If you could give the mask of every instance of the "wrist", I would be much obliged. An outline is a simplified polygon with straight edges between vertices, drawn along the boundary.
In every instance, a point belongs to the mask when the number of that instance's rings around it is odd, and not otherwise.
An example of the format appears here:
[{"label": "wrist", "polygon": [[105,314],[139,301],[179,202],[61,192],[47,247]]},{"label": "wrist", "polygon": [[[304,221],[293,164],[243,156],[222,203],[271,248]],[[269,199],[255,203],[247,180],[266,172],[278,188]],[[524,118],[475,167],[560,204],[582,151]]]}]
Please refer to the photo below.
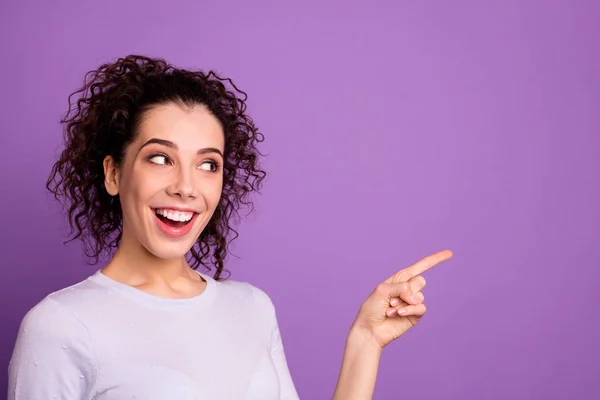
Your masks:
[{"label": "wrist", "polygon": [[349,332],[346,344],[347,347],[358,348],[364,349],[376,353],[380,353],[383,351],[383,347],[377,340],[370,330],[360,327],[356,326],[352,326]]},{"label": "wrist", "polygon": [[332,400],[357,400],[372,399],[377,376],[379,363],[382,352],[382,348],[378,343],[370,330],[357,326],[353,326],[348,335],[340,374],[334,395]]}]

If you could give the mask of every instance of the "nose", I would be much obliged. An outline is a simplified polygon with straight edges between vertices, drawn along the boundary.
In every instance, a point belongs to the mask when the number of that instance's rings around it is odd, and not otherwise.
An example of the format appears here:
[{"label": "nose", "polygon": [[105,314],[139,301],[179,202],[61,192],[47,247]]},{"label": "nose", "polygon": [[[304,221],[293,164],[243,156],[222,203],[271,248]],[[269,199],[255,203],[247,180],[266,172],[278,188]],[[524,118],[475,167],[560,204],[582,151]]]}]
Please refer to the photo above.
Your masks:
[{"label": "nose", "polygon": [[197,197],[196,188],[192,173],[183,168],[179,168],[173,180],[172,184],[168,187],[167,192],[172,196],[177,196],[184,200]]}]

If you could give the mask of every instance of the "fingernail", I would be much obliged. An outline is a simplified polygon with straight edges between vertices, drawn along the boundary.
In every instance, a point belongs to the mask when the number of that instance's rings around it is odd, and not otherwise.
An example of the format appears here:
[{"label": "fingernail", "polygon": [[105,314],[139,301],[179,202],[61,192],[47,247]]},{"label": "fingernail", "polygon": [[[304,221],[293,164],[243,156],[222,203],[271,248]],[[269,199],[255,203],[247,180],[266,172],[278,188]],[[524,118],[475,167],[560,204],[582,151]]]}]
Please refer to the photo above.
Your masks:
[{"label": "fingernail", "polygon": [[389,309],[386,314],[390,317],[394,315],[395,313],[396,315],[396,309],[392,308],[393,309]]},{"label": "fingernail", "polygon": [[406,308],[402,308],[400,309],[396,312],[400,315],[402,315],[406,313],[407,311],[407,309]]},{"label": "fingernail", "polygon": [[393,298],[390,303],[391,305],[395,307],[396,306],[400,303],[399,300],[400,299],[394,298]]},{"label": "fingernail", "polygon": [[413,304],[417,304],[417,300],[414,295],[411,295],[409,299],[410,299],[410,300]]}]

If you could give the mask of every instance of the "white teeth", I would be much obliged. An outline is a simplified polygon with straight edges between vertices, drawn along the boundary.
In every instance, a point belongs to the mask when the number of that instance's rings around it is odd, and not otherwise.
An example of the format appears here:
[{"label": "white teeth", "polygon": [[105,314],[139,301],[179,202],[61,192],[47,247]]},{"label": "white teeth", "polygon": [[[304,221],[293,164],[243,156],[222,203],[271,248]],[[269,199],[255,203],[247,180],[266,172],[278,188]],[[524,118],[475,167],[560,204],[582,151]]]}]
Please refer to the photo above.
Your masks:
[{"label": "white teeth", "polygon": [[190,221],[192,218],[194,213],[192,212],[184,212],[176,211],[165,209],[157,209],[155,210],[156,214],[163,216],[169,219],[174,221],[185,222]]}]

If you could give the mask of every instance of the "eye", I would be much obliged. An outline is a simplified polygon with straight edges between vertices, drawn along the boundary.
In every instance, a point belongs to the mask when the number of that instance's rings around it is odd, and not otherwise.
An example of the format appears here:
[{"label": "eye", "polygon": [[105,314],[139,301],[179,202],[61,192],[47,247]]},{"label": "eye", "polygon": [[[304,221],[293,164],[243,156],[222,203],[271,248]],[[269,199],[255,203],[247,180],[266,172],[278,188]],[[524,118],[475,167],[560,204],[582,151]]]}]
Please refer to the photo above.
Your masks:
[{"label": "eye", "polygon": [[219,167],[219,166],[216,162],[212,161],[206,161],[201,164],[200,168],[206,171],[211,172],[217,172]]},{"label": "eye", "polygon": [[168,157],[166,155],[162,154],[158,154],[151,156],[148,160],[154,164],[165,165],[166,165],[171,162],[170,161]]}]

